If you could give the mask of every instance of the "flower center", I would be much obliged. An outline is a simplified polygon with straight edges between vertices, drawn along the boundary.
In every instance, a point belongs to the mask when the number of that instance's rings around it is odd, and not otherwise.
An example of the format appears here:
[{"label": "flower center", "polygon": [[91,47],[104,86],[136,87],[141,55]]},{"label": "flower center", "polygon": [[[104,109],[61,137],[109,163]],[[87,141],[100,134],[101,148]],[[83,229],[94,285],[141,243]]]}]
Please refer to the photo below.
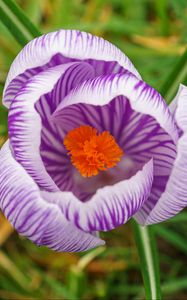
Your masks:
[{"label": "flower center", "polygon": [[72,164],[76,167],[83,177],[90,177],[99,173],[99,171],[104,171],[117,165],[121,158],[123,154],[123,152],[116,142],[113,136],[107,131],[103,131],[102,133],[98,133],[97,129],[87,125],[83,125],[68,132],[64,140],[64,144],[68,152],[71,157]]}]

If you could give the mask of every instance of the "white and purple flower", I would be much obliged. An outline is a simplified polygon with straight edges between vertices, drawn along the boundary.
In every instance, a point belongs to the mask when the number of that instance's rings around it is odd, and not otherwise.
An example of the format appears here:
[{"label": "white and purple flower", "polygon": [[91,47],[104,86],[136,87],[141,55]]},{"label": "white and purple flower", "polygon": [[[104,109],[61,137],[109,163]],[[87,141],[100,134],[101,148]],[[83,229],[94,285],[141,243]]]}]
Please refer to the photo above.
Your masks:
[{"label": "white and purple flower", "polygon": [[10,138],[1,149],[0,156],[0,207],[8,219],[20,234],[26,236],[38,245],[45,245],[57,251],[83,251],[105,243],[98,236],[97,231],[107,231],[127,222],[129,218],[134,217],[142,225],[160,222],[175,215],[186,206],[187,202],[187,88],[181,87],[171,107],[167,106],[159,93],[143,81],[135,68],[127,57],[118,49],[107,41],[87,33],[71,30],[62,30],[47,34],[35,39],[25,46],[16,58],[10,69],[4,90],[3,103],[9,108],[8,125]]}]

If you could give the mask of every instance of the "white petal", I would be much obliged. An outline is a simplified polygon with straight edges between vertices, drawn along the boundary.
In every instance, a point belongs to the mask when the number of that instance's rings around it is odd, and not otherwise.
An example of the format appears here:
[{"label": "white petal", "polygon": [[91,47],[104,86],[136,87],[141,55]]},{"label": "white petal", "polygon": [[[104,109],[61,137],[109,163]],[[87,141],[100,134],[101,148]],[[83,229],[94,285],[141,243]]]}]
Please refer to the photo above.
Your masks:
[{"label": "white petal", "polygon": [[[103,39],[85,32],[82,32],[74,30],[59,30],[59,31],[46,34],[29,42],[18,55],[11,66],[5,86],[4,92],[3,103],[7,106],[9,106],[14,96],[22,85],[31,77],[42,70],[58,64],[66,63],[72,61],[83,60],[89,62],[95,69],[97,75],[109,73],[114,73],[120,71],[121,67],[127,69],[139,77],[140,77],[137,71],[129,59],[116,47]],[[24,74],[22,76],[16,77],[20,74]],[[16,82],[13,82],[14,78]],[[13,84],[10,84],[11,80]]]},{"label": "white petal", "polygon": [[187,105],[187,87],[181,85],[177,98],[178,101],[175,115],[176,121],[178,126],[182,132],[177,145],[177,154],[176,158],[174,162],[172,171],[164,192],[161,196],[159,200],[147,218],[145,224],[150,224],[160,222],[172,217],[182,210],[187,204],[187,172],[186,174],[187,166]]},{"label": "white petal", "polygon": [[[69,223],[57,205],[47,202],[42,197],[37,185],[18,162],[13,157],[10,150],[8,141],[0,151],[0,208],[13,226],[20,234],[25,236],[32,240],[35,243],[40,246],[45,245],[52,249],[59,251],[66,251],[70,252],[87,250],[100,245],[104,244],[104,242],[95,236],[80,230],[70,222]],[[68,196],[72,196],[70,192]]]},{"label": "white petal", "polygon": [[64,197],[62,192],[51,193],[47,192],[41,192],[44,198],[53,203],[57,203],[68,220],[69,220],[82,230],[90,232],[95,231],[105,231],[110,230],[128,221],[128,219],[134,215],[148,197],[150,193],[153,179],[153,162],[151,159],[142,169],[129,179],[117,183],[111,186],[105,186],[104,188],[98,189],[95,195],[90,200],[85,203],[82,202],[74,196],[70,198],[67,192],[67,197]]}]

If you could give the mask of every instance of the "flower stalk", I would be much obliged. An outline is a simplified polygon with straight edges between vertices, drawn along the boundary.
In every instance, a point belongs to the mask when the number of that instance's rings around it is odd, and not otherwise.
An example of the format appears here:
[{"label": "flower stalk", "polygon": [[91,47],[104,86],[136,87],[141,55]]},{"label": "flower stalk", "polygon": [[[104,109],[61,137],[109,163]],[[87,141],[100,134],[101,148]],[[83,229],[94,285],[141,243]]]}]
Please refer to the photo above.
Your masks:
[{"label": "flower stalk", "polygon": [[134,231],[135,240],[137,248],[139,255],[141,270],[143,278],[144,284],[145,289],[146,299],[157,300],[161,299],[160,277],[159,272],[159,264],[158,255],[154,234],[151,227],[149,226],[144,226],[146,227],[139,226],[133,219],[132,223]]}]

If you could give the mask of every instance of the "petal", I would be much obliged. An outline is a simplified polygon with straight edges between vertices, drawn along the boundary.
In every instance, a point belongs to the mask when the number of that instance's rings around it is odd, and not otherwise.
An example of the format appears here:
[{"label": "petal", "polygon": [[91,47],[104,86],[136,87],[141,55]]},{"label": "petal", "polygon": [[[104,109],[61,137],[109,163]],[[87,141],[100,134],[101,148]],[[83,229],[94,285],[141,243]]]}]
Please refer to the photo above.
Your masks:
[{"label": "petal", "polygon": [[148,197],[151,189],[153,177],[153,162],[151,159],[145,166],[132,177],[130,179],[119,182],[111,186],[105,186],[104,188],[98,189],[95,195],[88,201],[84,203],[78,200],[75,196],[71,198],[69,197],[64,198],[62,192],[51,193],[47,192],[43,192],[42,195],[49,201],[53,203],[57,203],[68,220],[74,223],[79,228],[85,231],[91,232],[94,231],[105,231],[110,230],[128,221],[128,219],[134,215]]},{"label": "petal", "polygon": [[73,90],[65,97],[56,110],[53,115],[53,120],[58,123],[61,118],[61,121],[64,113],[65,115],[65,110],[63,111],[64,108],[74,104],[85,103],[83,104],[97,105],[101,106],[107,104],[117,96],[122,95],[128,99],[130,103],[132,109],[143,114],[146,114],[156,119],[159,125],[171,136],[174,141],[176,141],[178,137],[178,133],[177,128],[169,109],[160,94],[155,90],[144,82],[140,80],[132,74],[128,72],[120,74],[114,74],[110,76],[102,76],[92,79],[86,81]]},{"label": "petal", "polygon": [[[67,78],[67,71],[72,69],[71,74],[75,81],[89,77],[93,75],[92,67],[86,63],[71,63],[57,66],[42,72],[32,77],[23,87],[16,96],[10,107],[8,123],[9,125],[9,135],[15,158],[27,171],[42,188],[53,191],[58,190],[57,186],[47,172],[41,157],[40,151],[41,137],[41,127],[42,129],[42,143],[41,147],[49,159],[54,155],[55,151],[62,152],[60,159],[63,158],[62,136],[58,133],[57,128],[50,123],[49,120],[53,108],[63,95],[62,91],[64,88],[67,92],[71,85]],[[38,106],[37,101],[42,98]],[[79,79],[74,79],[76,74]],[[73,68],[76,64],[79,68]],[[60,82],[61,89],[59,89],[59,80]],[[57,159],[55,163],[59,163]],[[51,96],[49,94],[52,90]],[[46,95],[48,93],[48,98]]]},{"label": "petal", "polygon": [[85,32],[82,32],[74,30],[59,30],[59,31],[46,34],[29,42],[18,55],[11,66],[5,86],[3,103],[8,107],[15,95],[23,84],[31,77],[42,70],[56,65],[73,61],[82,60],[89,62],[95,69],[97,75],[114,73],[121,71],[122,68],[126,68],[137,76],[140,77],[137,71],[129,59],[116,47],[103,39]]},{"label": "petal", "polygon": [[72,223],[67,221],[62,212],[57,205],[45,201],[42,197],[38,187],[30,176],[26,172],[23,168],[13,157],[8,142],[7,142],[0,151],[0,207],[14,228],[22,235],[26,236],[38,245],[45,245],[52,249],[59,251],[67,251],[69,252],[86,250],[103,244],[104,242],[98,238],[90,234],[76,228]]},{"label": "petal", "polygon": [[179,128],[183,132],[178,141],[177,146],[177,155],[175,160],[173,166],[171,173],[164,192],[155,206],[148,216],[145,222],[146,225],[163,221],[175,215],[183,209],[187,204],[187,177],[186,173],[187,163],[187,151],[186,153],[187,145],[187,89],[185,86],[181,86],[177,98],[178,101],[175,116],[176,121]]},{"label": "petal", "polygon": [[157,122],[146,115],[136,122],[134,133],[133,131],[133,137],[129,139],[125,139],[126,145],[126,153],[130,156],[136,166],[141,163],[146,161],[152,157],[154,162],[154,176],[152,188],[149,198],[145,202],[144,204],[138,212],[135,217],[139,223],[144,224],[145,221],[148,215],[155,205],[165,189],[167,182],[171,172],[176,155],[176,146],[173,142],[170,136],[161,128]]}]

